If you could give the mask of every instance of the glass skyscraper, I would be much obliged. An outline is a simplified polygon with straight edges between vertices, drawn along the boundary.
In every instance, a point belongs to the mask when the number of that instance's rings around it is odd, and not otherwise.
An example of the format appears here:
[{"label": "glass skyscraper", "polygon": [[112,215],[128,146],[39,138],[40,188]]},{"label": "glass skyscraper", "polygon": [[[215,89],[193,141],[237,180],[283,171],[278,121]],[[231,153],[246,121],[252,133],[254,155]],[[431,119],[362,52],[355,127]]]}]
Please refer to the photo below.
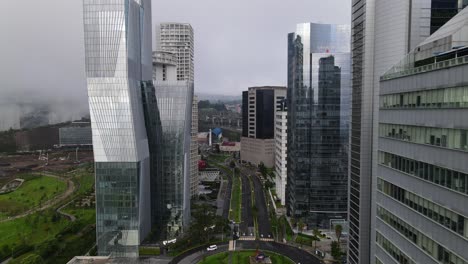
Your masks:
[{"label": "glass skyscraper", "polygon": [[86,71],[95,163],[96,185],[96,230],[98,254],[116,257],[137,257],[139,244],[151,230],[150,185],[150,170],[149,147],[142,100],[142,86],[152,85],[151,38],[151,0],[83,0]]},{"label": "glass skyscraper", "polygon": [[154,82],[157,105],[159,113],[158,131],[157,156],[161,165],[158,171],[156,187],[158,199],[158,203],[155,208],[161,221],[162,237],[170,239],[180,235],[189,224],[190,218],[190,172],[192,114],[193,98],[193,83],[188,81],[177,81],[176,77],[177,69],[175,55],[168,52],[154,52],[153,58],[154,76]]},{"label": "glass skyscraper", "polygon": [[302,218],[310,227],[329,228],[332,220],[345,220],[347,212],[347,156],[348,134],[347,129],[349,120],[350,100],[350,26],[309,23],[298,24],[296,32],[288,34],[288,88],[287,92],[288,112],[288,129],[286,206],[288,215],[297,219]]}]

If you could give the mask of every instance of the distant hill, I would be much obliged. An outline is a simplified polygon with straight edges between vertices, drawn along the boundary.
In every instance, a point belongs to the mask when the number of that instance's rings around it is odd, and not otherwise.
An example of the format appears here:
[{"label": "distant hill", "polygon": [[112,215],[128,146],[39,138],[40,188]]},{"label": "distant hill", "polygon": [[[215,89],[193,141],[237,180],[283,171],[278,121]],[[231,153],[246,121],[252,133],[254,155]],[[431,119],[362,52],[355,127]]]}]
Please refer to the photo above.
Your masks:
[{"label": "distant hill", "polygon": [[199,101],[206,100],[208,100],[213,103],[216,102],[220,102],[229,103],[235,101],[241,101],[241,94],[237,95],[239,96],[228,95],[218,94],[200,93],[196,93],[197,96]]}]

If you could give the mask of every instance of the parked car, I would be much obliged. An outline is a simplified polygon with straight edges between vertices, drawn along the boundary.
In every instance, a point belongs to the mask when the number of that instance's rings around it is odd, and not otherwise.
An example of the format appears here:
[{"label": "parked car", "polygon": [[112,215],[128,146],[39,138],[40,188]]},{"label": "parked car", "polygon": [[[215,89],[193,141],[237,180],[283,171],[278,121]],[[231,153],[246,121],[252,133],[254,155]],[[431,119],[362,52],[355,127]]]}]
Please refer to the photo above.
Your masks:
[{"label": "parked car", "polygon": [[207,249],[207,251],[213,251],[217,249],[217,245],[210,245]]}]

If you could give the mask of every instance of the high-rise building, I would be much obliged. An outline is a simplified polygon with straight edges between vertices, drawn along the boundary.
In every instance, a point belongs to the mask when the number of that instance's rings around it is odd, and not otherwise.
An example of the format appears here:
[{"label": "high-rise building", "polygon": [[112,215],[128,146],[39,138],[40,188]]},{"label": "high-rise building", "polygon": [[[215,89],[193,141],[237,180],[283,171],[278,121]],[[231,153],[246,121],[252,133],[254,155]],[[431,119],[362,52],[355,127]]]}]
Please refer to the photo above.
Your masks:
[{"label": "high-rise building", "polygon": [[159,125],[160,140],[158,141],[157,154],[161,166],[158,172],[158,179],[156,183],[156,188],[158,195],[156,210],[160,216],[161,226],[164,227],[161,234],[163,238],[170,239],[179,235],[185,231],[189,224],[190,218],[190,201],[191,187],[190,183],[191,175],[191,142],[193,95],[193,83],[189,81],[185,80],[178,81],[175,73],[177,72],[176,55],[168,52],[153,52],[153,71],[156,100],[160,118]]},{"label": "high-rise building", "polygon": [[262,163],[267,167],[273,168],[275,164],[274,158],[275,146],[275,131],[274,127],[276,111],[280,110],[282,102],[286,96],[286,88],[277,86],[265,86],[261,87],[249,87],[248,91],[243,91],[243,107],[242,116],[243,128],[241,140],[241,146],[240,157],[242,161],[258,165]]},{"label": "high-rise building", "polygon": [[150,171],[149,146],[147,137],[142,99],[141,86],[152,85],[151,74],[151,0],[129,0],[125,1],[105,0],[83,0],[83,8],[86,72],[95,164],[96,192],[96,230],[98,254],[119,257],[137,257],[139,253],[139,244],[151,230],[150,181]]},{"label": "high-rise building", "polygon": [[171,52],[177,56],[177,80],[185,80],[193,82],[194,80],[194,32],[192,26],[187,23],[161,23],[159,27],[156,29],[157,43],[157,50]]},{"label": "high-rise building", "polygon": [[198,142],[197,138],[198,132],[198,101],[197,96],[193,96],[192,113],[191,136],[191,147],[190,145],[191,152],[190,167],[191,165],[190,171],[191,175],[190,180],[190,192],[192,197],[196,197],[198,195],[199,177],[198,162],[201,158],[198,152]]},{"label": "high-rise building", "polygon": [[350,76],[350,26],[309,23],[297,24],[296,32],[288,34],[288,49],[287,132],[287,177],[286,206],[288,215],[297,219],[302,218],[308,227],[329,228],[333,220],[345,221],[347,212],[347,132],[343,120],[349,117],[342,114],[349,112]]},{"label": "high-rise building", "polygon": [[464,9],[427,39],[421,43],[381,77],[380,88],[378,143],[376,207],[376,236],[375,263],[394,263],[395,259],[402,263],[468,263],[468,163],[468,123],[466,117],[468,113],[468,78],[465,74],[468,70],[468,10]]},{"label": "high-rise building", "polygon": [[[352,48],[352,99],[349,171],[349,228],[348,261],[352,264],[358,263],[363,264],[375,262],[373,250],[374,250],[375,232],[372,232],[375,221],[376,204],[372,203],[375,199],[377,164],[378,117],[379,113],[378,101],[379,91],[379,77],[407,53],[413,49],[431,33],[431,18],[434,14],[432,7],[438,10],[437,2],[447,2],[451,1],[425,0],[415,0],[411,1],[401,0],[390,1],[380,0],[352,0]],[[438,27],[443,24],[439,19]],[[446,17],[445,22],[450,18]]]},{"label": "high-rise building", "polygon": [[281,108],[277,110],[276,114],[275,129],[275,171],[274,169],[275,177],[275,184],[276,194],[278,198],[283,206],[285,205],[286,194],[287,172],[287,166],[286,168],[287,160],[286,161],[287,153],[287,108],[286,99],[284,99],[281,104]]},{"label": "high-rise building", "polygon": [[[176,80],[181,81],[187,81],[193,85],[194,81],[194,32],[192,26],[187,23],[161,23],[156,29],[157,41],[156,46],[159,51],[169,52],[175,55],[176,61]],[[196,139],[196,135],[198,132],[198,105],[192,104],[192,133],[190,157],[190,192],[192,196],[196,196],[198,185],[198,162],[200,158],[198,154],[198,143]]]},{"label": "high-rise building", "polygon": [[468,0],[431,0],[430,27],[430,34],[432,34],[442,26],[450,19],[465,7],[468,5]]}]

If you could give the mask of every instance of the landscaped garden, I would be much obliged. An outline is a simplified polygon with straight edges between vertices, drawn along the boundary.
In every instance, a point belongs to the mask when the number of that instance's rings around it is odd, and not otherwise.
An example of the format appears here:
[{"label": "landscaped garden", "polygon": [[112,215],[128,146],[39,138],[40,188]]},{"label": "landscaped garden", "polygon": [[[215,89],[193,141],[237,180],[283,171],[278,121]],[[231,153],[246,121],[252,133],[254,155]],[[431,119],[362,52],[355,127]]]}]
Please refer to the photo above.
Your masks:
[{"label": "landscaped garden", "polygon": [[238,223],[240,222],[241,216],[242,191],[241,184],[241,180],[239,175],[237,173],[237,177],[235,174],[233,177],[232,193],[231,197],[230,206],[229,219]]},{"label": "landscaped garden", "polygon": [[[232,257],[232,264],[250,264],[250,256],[256,256],[257,251],[253,250],[244,250],[246,251],[241,251],[225,252],[206,257],[198,264],[225,264],[229,263],[230,254],[232,254],[231,259]],[[282,255],[277,254],[269,251],[263,251],[264,254],[270,258],[273,264],[294,264],[294,262],[288,258]]]},{"label": "landscaped garden", "polygon": [[[83,255],[94,246],[95,238],[95,209],[94,205],[89,197],[93,197],[94,174],[91,164],[78,168],[75,172],[63,175],[73,180],[75,184],[75,192],[69,197],[48,209],[36,212],[22,218],[0,222],[0,261],[12,256],[11,264],[26,263],[65,263],[76,255]],[[32,200],[41,198],[50,199],[64,191],[67,186],[66,182],[47,176],[29,177],[16,191],[0,196],[15,195],[22,203],[33,207],[38,205]],[[56,208],[68,204],[62,211],[76,217],[76,221],[71,221],[66,217],[57,213]],[[29,197],[30,203],[25,203],[28,199],[24,197]],[[40,262],[30,262],[36,259]],[[47,191],[44,197],[44,189]]]},{"label": "landscaped garden", "polygon": [[25,181],[19,188],[14,191],[4,194],[0,194],[0,206],[1,210],[0,215],[0,220],[9,217],[17,215],[35,207],[40,207],[45,202],[62,193],[66,190],[67,186],[66,182],[53,177],[29,174],[21,176],[17,178],[23,178]]}]

